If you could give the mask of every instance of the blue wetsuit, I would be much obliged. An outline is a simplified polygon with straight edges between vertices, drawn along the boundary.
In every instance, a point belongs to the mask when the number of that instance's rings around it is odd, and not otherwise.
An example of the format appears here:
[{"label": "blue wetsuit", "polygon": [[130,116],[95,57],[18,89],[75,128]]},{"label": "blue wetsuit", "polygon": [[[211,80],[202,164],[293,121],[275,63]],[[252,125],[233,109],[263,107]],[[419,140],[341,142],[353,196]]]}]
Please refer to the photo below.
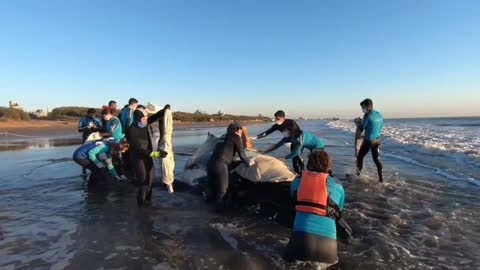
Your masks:
[{"label": "blue wetsuit", "polygon": [[124,136],[124,135],[122,131],[122,125],[120,121],[117,117],[112,117],[106,124],[106,131],[111,134],[111,138],[112,136],[118,143]]},{"label": "blue wetsuit", "polygon": [[276,144],[270,151],[274,151],[286,143],[292,143],[291,153],[286,156],[285,159],[291,159],[297,156],[301,155],[302,151],[306,148],[311,151],[315,149],[323,149],[325,145],[322,139],[307,131],[303,131],[299,137],[289,136],[291,137],[285,137]]},{"label": "blue wetsuit", "polygon": [[133,124],[134,120],[133,115],[133,110],[129,107],[125,107],[127,108],[122,109],[120,116],[121,124],[122,124],[123,132],[125,133],[128,128]]},{"label": "blue wetsuit", "polygon": [[383,116],[376,110],[372,109],[372,110],[368,112],[364,115],[363,120],[362,127],[365,131],[364,139],[366,140],[370,140],[377,139],[380,137],[380,133],[383,125],[383,120],[384,122]]},{"label": "blue wetsuit", "polygon": [[371,150],[373,160],[376,165],[379,178],[379,182],[383,182],[383,165],[379,159],[380,151],[379,149],[380,145],[380,134],[383,124],[383,116],[377,111],[372,109],[364,115],[362,123],[361,129],[365,130],[364,140],[358,152],[357,157],[357,174],[359,175],[363,167],[363,160],[367,153]]},{"label": "blue wetsuit", "polygon": [[[111,150],[108,144],[106,142],[109,140],[101,139],[102,140],[97,140],[89,142],[81,146],[74,152],[73,157],[74,161],[79,164],[93,171],[97,171],[98,165],[102,163],[99,158],[102,154],[104,155],[102,159],[106,159],[106,160],[110,159],[110,152]],[[118,175],[115,170],[113,165],[111,162],[107,162],[107,167],[110,173],[114,176]]]}]

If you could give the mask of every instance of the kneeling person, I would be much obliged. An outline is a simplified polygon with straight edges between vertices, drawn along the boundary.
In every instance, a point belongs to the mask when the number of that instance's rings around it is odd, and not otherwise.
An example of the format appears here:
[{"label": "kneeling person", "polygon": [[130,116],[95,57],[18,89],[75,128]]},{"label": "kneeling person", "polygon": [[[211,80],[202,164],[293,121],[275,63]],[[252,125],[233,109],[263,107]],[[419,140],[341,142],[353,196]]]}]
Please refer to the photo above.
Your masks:
[{"label": "kneeling person", "polygon": [[324,150],[313,150],[309,157],[307,166],[307,170],[303,172],[301,177],[297,177],[292,183],[291,188],[292,197],[294,198],[296,214],[295,216],[292,235],[288,244],[285,256],[287,260],[315,261],[331,264],[337,262],[337,237],[336,220],[340,218],[343,210],[345,196],[343,187],[334,180],[328,173],[333,164],[330,157]]}]

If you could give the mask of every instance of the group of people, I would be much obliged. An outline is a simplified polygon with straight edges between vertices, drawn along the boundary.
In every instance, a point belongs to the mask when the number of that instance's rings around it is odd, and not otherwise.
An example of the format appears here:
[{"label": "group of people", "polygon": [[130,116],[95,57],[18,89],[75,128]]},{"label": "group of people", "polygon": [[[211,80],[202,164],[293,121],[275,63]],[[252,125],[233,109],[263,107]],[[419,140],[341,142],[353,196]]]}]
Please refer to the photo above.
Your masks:
[{"label": "group of people", "polygon": [[[249,139],[254,140],[263,138],[276,131],[282,132],[284,136],[279,142],[265,149],[264,154],[273,151],[287,143],[291,143],[290,152],[284,159],[291,159],[293,168],[298,175],[291,184],[291,194],[295,207],[295,216],[292,233],[285,255],[286,260],[318,261],[331,264],[337,262],[337,227],[346,230],[351,230],[343,219],[345,193],[342,185],[336,182],[331,171],[333,163],[331,157],[325,150],[325,144],[323,140],[311,132],[301,129],[293,119],[286,119],[284,112],[280,110],[274,114],[276,122],[271,128]],[[225,139],[217,144],[213,153],[208,162],[207,172],[217,209],[225,209],[225,200],[228,189],[229,179],[229,172],[228,168],[237,153],[245,166],[251,166],[255,163],[246,156],[241,139],[243,130],[241,123],[233,122],[228,127]],[[362,145],[357,155],[356,174],[360,176],[363,166],[363,159],[370,150],[378,171],[379,182],[383,182],[383,166],[379,159],[380,133],[383,123],[383,117],[378,111],[373,109],[373,103],[371,99],[365,99],[360,104],[364,117],[355,121],[359,133],[365,132]],[[302,153],[305,148],[310,150],[306,171],[302,157]]]},{"label": "group of people", "polygon": [[[87,115],[81,118],[78,124],[78,131],[82,133],[83,143],[74,153],[73,158],[75,162],[82,166],[82,175],[86,176],[86,168],[92,172],[91,177],[104,178],[112,177],[120,182],[129,179],[134,179],[138,186],[137,197],[137,202],[139,206],[147,204],[151,201],[152,187],[154,176],[154,166],[153,157],[161,157],[162,178],[167,187],[169,192],[173,192],[174,169],[173,148],[171,143],[173,128],[173,120],[170,105],[149,116],[144,106],[140,105],[137,99],[131,98],[119,113],[115,101],[110,101],[108,106],[103,106],[101,111],[102,121],[96,117],[96,110],[92,108],[88,109]],[[152,142],[153,132],[151,124],[158,122],[160,136],[158,142]],[[152,147],[156,143],[158,148]]]},{"label": "group of people", "polygon": [[[280,110],[274,114],[276,122],[270,129],[248,139],[255,140],[263,138],[276,131],[282,132],[284,136],[279,142],[265,149],[264,154],[273,151],[290,142],[290,152],[284,159],[291,159],[293,168],[298,175],[291,184],[291,196],[295,206],[295,216],[292,233],[285,256],[289,260],[319,261],[326,263],[335,263],[337,259],[337,227],[342,227],[345,196],[343,187],[332,177],[332,158],[325,150],[325,143],[321,138],[310,132],[302,129],[293,119],[286,119],[285,113]],[[105,167],[112,176],[118,179],[122,178],[112,164],[112,158],[119,153],[130,152],[121,159],[134,167],[134,175],[139,185],[137,196],[138,204],[142,205],[151,200],[152,186],[154,176],[152,155],[155,155],[148,127],[156,121],[160,121],[160,141],[164,140],[165,136],[171,136],[171,130],[165,131],[165,114],[171,114],[169,106],[150,116],[136,99],[132,98],[119,114],[120,120],[114,115],[115,109],[109,106],[102,109],[103,123],[95,117],[95,110],[89,109],[86,116],[80,120],[78,130],[83,133],[84,142],[92,132],[101,131],[102,138],[87,142],[74,153],[74,161],[93,172]],[[217,144],[207,164],[207,174],[210,185],[210,198],[215,202],[217,211],[226,208],[226,196],[229,185],[229,167],[237,154],[246,167],[254,165],[254,161],[247,157],[241,137],[243,130],[242,124],[235,121],[228,126],[224,139]],[[373,109],[373,101],[365,98],[360,104],[364,114],[362,119],[356,121],[357,131],[365,133],[363,143],[357,155],[356,173],[360,176],[365,155],[371,150],[373,158],[378,170],[379,182],[383,182],[383,166],[379,159],[380,133],[383,123],[383,117],[378,111]],[[171,154],[171,139],[169,148],[155,153],[163,159]],[[306,168],[301,154],[305,148],[310,151]],[[173,182],[173,171],[171,177]]]}]

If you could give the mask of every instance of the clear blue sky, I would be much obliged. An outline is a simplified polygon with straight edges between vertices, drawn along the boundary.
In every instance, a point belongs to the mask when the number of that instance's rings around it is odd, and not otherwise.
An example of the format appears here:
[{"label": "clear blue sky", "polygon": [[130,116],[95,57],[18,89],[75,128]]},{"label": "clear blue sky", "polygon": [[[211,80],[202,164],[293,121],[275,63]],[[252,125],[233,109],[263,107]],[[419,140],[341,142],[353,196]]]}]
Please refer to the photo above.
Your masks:
[{"label": "clear blue sky", "polygon": [[15,99],[28,109],[73,105],[98,107],[112,98],[124,104],[132,95],[144,103],[151,101],[159,105],[170,103],[174,110],[192,111],[200,109],[210,112],[221,110],[229,113],[254,115],[258,113],[271,115],[278,109],[283,109],[291,116],[321,117],[330,116],[350,117],[362,114],[358,102],[369,96],[386,117],[480,115],[480,1],[442,1],[436,0],[360,1],[255,1],[251,0],[193,1],[170,0],[144,1],[71,0],[65,1],[0,1],[0,105],[7,106],[9,99]]}]

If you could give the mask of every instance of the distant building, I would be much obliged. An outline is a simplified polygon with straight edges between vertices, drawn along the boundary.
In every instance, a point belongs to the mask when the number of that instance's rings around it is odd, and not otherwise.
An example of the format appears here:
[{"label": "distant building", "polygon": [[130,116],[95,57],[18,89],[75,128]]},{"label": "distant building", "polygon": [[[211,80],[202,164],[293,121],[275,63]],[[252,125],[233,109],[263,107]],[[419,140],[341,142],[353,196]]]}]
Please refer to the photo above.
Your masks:
[{"label": "distant building", "polygon": [[152,114],[156,113],[157,112],[162,109],[161,107],[156,105],[156,104],[149,102],[148,103],[146,107],[146,109],[147,113]]},{"label": "distant building", "polygon": [[40,109],[38,110],[34,111],[36,112],[31,112],[30,114],[31,118],[43,118],[48,116],[48,112],[46,111],[44,111]]},{"label": "distant building", "polygon": [[9,103],[9,107],[15,109],[23,110],[23,108],[19,105],[17,101],[13,100],[10,100]]}]

